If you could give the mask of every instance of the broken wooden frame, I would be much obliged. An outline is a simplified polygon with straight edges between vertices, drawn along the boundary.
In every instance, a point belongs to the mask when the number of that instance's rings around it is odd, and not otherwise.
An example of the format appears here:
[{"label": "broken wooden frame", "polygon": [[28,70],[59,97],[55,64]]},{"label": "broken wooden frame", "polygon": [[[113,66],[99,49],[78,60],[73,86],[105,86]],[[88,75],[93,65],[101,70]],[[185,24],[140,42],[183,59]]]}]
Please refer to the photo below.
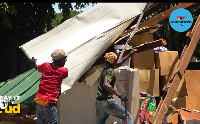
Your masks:
[{"label": "broken wooden frame", "polygon": [[186,69],[194,51],[198,42],[200,38],[200,14],[193,28],[191,33],[187,33],[190,38],[191,36],[191,41],[186,44],[183,51],[182,52],[180,60],[177,67],[173,73],[171,80],[167,83],[170,84],[169,88],[166,93],[161,100],[156,111],[156,113],[152,120],[150,121],[153,121],[153,124],[161,124],[162,122],[162,120],[168,109],[169,105],[170,105],[176,91],[178,87],[184,73],[185,69]]},{"label": "broken wooden frame", "polygon": [[[151,14],[157,10],[165,5],[171,4],[169,3],[154,3],[155,4],[151,6],[151,8],[150,6],[146,12],[145,10],[145,12],[142,19],[143,20]],[[140,16],[136,17],[136,19],[131,23],[129,27],[126,28],[129,29],[132,25],[136,24],[139,17]],[[119,36],[124,36],[122,35],[126,32],[124,32]]]},{"label": "broken wooden frame", "polygon": [[[161,21],[169,17],[172,12],[176,9],[181,8],[186,8],[192,5],[193,4],[195,3],[181,3],[177,5],[173,7],[172,7],[169,9],[155,16],[150,19],[149,19],[146,21],[142,23],[138,26],[138,30],[140,28],[144,28],[144,27],[153,25],[157,24]],[[127,38],[134,29],[135,28],[131,29],[130,29],[126,32],[121,34],[119,38],[124,37],[122,38]]]}]

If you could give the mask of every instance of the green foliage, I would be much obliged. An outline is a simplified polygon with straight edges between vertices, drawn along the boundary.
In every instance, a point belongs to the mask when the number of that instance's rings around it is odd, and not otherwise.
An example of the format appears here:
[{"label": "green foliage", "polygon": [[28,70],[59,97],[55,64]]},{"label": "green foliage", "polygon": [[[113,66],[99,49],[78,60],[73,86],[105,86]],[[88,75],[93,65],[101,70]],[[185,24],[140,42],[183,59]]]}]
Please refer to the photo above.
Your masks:
[{"label": "green foliage", "polygon": [[197,59],[199,62],[200,60],[200,40],[197,44],[196,48],[193,54]]},{"label": "green foliage", "polygon": [[67,19],[77,14],[77,12],[72,12],[71,14],[72,8],[70,7],[72,7],[71,3],[67,3],[67,4],[62,3],[63,15],[64,15],[62,18],[61,14],[55,14],[55,12],[52,6],[52,5],[56,3],[45,2],[47,3],[43,3],[35,2],[37,3],[29,2],[26,3],[22,2],[9,2],[7,3],[0,3],[0,22],[1,20],[0,30],[2,46],[0,50],[1,54],[0,55],[0,59],[2,60],[0,66],[1,73],[0,78],[0,82],[5,81],[18,75],[24,72],[33,67],[30,63],[28,59],[23,52],[19,48],[19,46],[39,36],[50,30]]},{"label": "green foliage", "polygon": [[[63,14],[63,18],[61,22],[63,22],[68,19],[74,16],[74,15],[70,15],[72,14],[71,11],[73,11],[73,7],[77,10],[84,8],[88,5],[90,4],[87,2],[82,3],[80,2],[76,2],[74,6],[73,6],[71,2],[67,2],[65,3],[58,3],[58,6],[61,11],[62,9]],[[74,14],[76,14],[77,11],[74,11]],[[95,4],[94,2],[93,4]]]},{"label": "green foliage", "polygon": [[14,7],[12,6],[10,6],[6,3],[0,3],[0,13],[1,21],[3,25],[9,28],[12,28],[12,24],[11,26],[10,21],[9,15],[14,15],[15,17],[17,13]]},{"label": "green foliage", "polygon": [[62,13],[55,13],[55,19],[52,20],[52,27],[54,28],[60,24],[61,24],[61,22],[63,18]]},{"label": "green foliage", "polygon": [[[60,13],[55,13],[55,19],[52,20],[52,27],[54,28],[60,24],[62,23],[63,17],[63,13],[62,12]],[[77,10],[72,10],[70,13],[69,18],[71,18],[75,16],[81,12],[75,11]]]},{"label": "green foliage", "polygon": [[71,18],[79,14],[81,12],[79,12],[75,10],[73,10],[72,12],[71,10],[69,17]]},{"label": "green foliage", "polygon": [[84,8],[88,5],[90,4],[88,3],[83,3],[77,2],[75,6],[74,5],[75,9],[79,10],[78,9]]}]

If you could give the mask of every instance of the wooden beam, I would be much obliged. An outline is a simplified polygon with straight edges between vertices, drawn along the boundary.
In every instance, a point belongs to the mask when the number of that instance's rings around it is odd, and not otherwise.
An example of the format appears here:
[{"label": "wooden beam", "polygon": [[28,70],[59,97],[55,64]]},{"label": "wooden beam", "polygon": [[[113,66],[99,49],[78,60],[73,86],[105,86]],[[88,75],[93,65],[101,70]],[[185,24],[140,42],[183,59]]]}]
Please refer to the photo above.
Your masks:
[{"label": "wooden beam", "polygon": [[[169,9],[157,15],[146,21],[142,23],[138,26],[138,29],[144,27],[152,25],[154,25],[165,19],[169,17],[172,12],[176,9],[181,8],[186,8],[192,5],[193,4],[195,3],[181,3],[177,5],[173,7],[172,7]],[[123,36],[127,35],[133,31],[135,29],[129,29],[128,31],[123,34]]]},{"label": "wooden beam", "polygon": [[165,19],[169,17],[172,12],[176,9],[181,8],[186,8],[192,5],[193,4],[195,3],[181,3],[177,5],[173,7],[172,7],[169,9],[159,14],[151,19],[148,20],[139,25],[139,27],[137,28],[139,28],[152,25],[156,24]]},{"label": "wooden beam", "polygon": [[[157,10],[161,7],[170,3],[156,3],[148,9],[144,14],[142,18],[142,20],[146,18],[148,16]],[[133,19],[135,20],[131,23],[129,27],[127,27],[127,29],[131,27],[132,25],[136,24],[139,17],[139,16],[135,18],[137,19]],[[123,31],[120,35],[120,36],[124,36],[125,33]]]},{"label": "wooden beam", "polygon": [[194,31],[195,33],[198,26],[200,23],[200,15],[199,15],[194,26],[192,31],[191,32],[193,35]]},{"label": "wooden beam", "polygon": [[197,18],[197,19],[192,31],[190,32],[189,30],[186,35],[186,36],[190,38],[192,38],[193,35],[197,28],[197,27],[200,23],[200,18]]},{"label": "wooden beam", "polygon": [[35,124],[36,122],[36,120],[26,119],[27,118],[23,119],[21,118],[8,115],[4,115],[0,114],[0,121],[4,121],[11,122],[19,124]]},{"label": "wooden beam", "polygon": [[[134,47],[134,49],[137,49],[137,53],[143,52],[150,49],[154,49],[153,48],[161,46],[166,45],[166,41],[164,39],[160,39],[158,40],[154,40],[156,41],[149,42],[145,44],[144,44]],[[98,60],[97,58],[97,61],[92,65],[94,66],[99,65],[105,63],[105,60],[103,56],[101,56],[101,58],[100,56]],[[131,50],[126,50],[123,55],[123,57],[127,55],[130,51]]]},{"label": "wooden beam", "polygon": [[192,38],[193,35],[189,30],[186,35],[187,37]]}]

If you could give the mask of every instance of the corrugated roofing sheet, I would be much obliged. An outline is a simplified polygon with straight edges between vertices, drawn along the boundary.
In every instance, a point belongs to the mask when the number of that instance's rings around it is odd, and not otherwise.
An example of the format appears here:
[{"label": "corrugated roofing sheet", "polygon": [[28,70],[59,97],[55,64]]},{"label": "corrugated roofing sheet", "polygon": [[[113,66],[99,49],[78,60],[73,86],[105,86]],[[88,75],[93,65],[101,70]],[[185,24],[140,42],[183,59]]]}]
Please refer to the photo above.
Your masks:
[{"label": "corrugated roofing sheet", "polygon": [[[67,52],[69,52],[68,60],[65,65],[69,70],[69,77],[64,80],[62,84],[61,90],[63,92],[70,88],[73,84],[76,81],[82,76],[116,39],[126,28],[135,18],[136,16],[140,14],[145,7],[146,3],[101,3],[96,5],[90,9],[80,14],[73,18],[66,21],[57,27],[50,31],[28,42],[20,47],[29,58],[34,57],[38,60],[38,64],[51,61],[50,55],[54,49],[58,48],[62,48]],[[34,68],[24,73],[11,80],[9,80],[0,84],[0,95],[3,96],[5,95],[10,96],[16,95],[21,98],[13,103],[18,103],[32,101],[38,89],[39,82],[41,77],[41,73],[37,72]]]},{"label": "corrugated roofing sheet", "polygon": [[34,57],[38,60],[38,64],[42,64],[44,62],[51,62],[51,58],[50,54],[57,48],[62,49],[69,53],[68,60],[65,65],[69,71],[69,76],[65,79],[63,81],[61,88],[62,93],[67,90],[71,88],[74,83],[90,68],[94,63],[116,39],[130,24],[138,15],[142,13],[147,3],[99,3],[94,6],[86,11],[83,12],[74,17],[67,20],[60,25],[48,32],[20,46],[20,47],[29,58]]},{"label": "corrugated roofing sheet", "polygon": [[27,71],[10,80],[8,80],[5,82],[1,82],[0,85],[0,96],[20,96],[20,99],[13,102],[14,104],[19,103],[28,102],[33,101],[33,98],[36,93],[37,92],[39,87],[38,87],[41,76],[41,73],[40,73],[34,69],[31,69]]}]

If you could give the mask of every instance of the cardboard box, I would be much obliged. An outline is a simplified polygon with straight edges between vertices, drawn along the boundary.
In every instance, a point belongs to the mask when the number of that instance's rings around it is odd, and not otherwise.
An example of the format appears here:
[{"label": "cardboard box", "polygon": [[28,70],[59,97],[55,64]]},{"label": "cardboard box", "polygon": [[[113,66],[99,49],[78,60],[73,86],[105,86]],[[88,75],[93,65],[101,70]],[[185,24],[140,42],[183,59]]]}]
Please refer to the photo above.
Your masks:
[{"label": "cardboard box", "polygon": [[153,32],[152,34],[148,34],[134,35],[130,41],[130,43],[129,44],[133,47],[143,44],[147,42],[152,42],[153,40]]},{"label": "cardboard box", "polygon": [[171,105],[175,107],[177,109],[186,108],[187,110],[186,105],[186,99],[188,98],[184,97],[179,97],[181,98],[176,98],[172,99]]},{"label": "cardboard box", "polygon": [[153,96],[160,96],[159,87],[159,71],[158,69],[154,69],[152,70],[139,70],[139,92],[145,92]]},{"label": "cardboard box", "polygon": [[131,57],[130,67],[132,68],[136,68],[140,70],[148,70],[155,69],[154,54],[154,50],[152,49],[145,51],[137,54]]},{"label": "cardboard box", "polygon": [[167,123],[172,124],[178,124],[178,113],[175,113],[173,114],[169,116],[168,115],[167,122]]},{"label": "cardboard box", "polygon": [[199,85],[200,79],[200,70],[186,70],[185,73],[185,77],[186,85],[188,96],[190,100],[188,102],[188,109],[195,110],[196,110],[200,111],[200,94],[199,96],[200,88],[200,83]]},{"label": "cardboard box", "polygon": [[172,99],[171,106],[172,104],[175,108],[179,109],[184,108],[191,110],[195,110],[200,111],[200,100],[195,96],[186,96],[184,97],[176,98]]},{"label": "cardboard box", "polygon": [[183,120],[183,124],[199,124],[200,122],[200,116],[199,112],[196,112],[192,110],[184,110],[180,109],[178,113],[179,113],[180,119],[182,122]]},{"label": "cardboard box", "polygon": [[171,75],[179,59],[178,52],[179,51],[164,51],[166,52],[161,52],[155,53],[155,68],[160,70],[160,75],[163,76]]},{"label": "cardboard box", "polygon": [[[184,74],[177,89],[175,93],[174,98],[185,97],[183,96],[188,96],[187,91],[185,77]],[[160,85],[159,83],[160,87],[160,91],[162,92],[160,92],[161,96],[163,95],[162,90],[165,85],[167,85],[167,84],[169,81],[171,77],[171,75],[169,76],[160,76],[159,80],[160,78]]]},{"label": "cardboard box", "polygon": [[186,85],[188,92],[188,96],[196,96],[199,100],[200,98],[200,94],[199,96],[200,88],[200,70],[186,70],[185,73],[185,77]]}]

